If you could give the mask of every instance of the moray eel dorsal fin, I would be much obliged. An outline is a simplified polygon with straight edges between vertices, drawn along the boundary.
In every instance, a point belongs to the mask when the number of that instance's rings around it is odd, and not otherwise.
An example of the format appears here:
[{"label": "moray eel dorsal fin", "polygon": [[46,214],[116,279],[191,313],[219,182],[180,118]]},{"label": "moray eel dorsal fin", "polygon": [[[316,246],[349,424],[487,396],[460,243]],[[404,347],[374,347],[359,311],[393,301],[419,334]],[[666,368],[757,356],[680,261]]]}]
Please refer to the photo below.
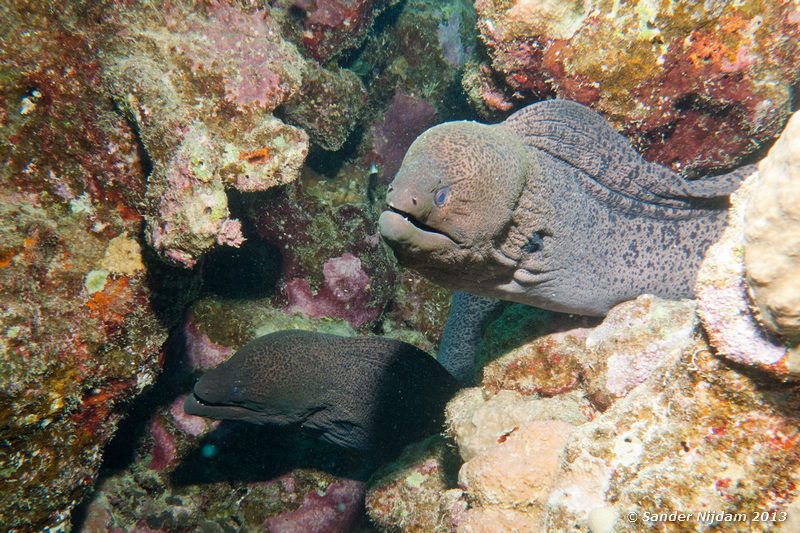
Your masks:
[{"label": "moray eel dorsal fin", "polygon": [[[689,181],[659,165],[643,160],[623,136],[613,129],[604,118],[587,107],[568,100],[547,100],[527,107],[511,115],[503,124],[518,134],[525,144],[563,161],[587,177],[586,183],[595,195],[605,197],[614,204],[638,203],[675,210],[693,209],[704,204],[703,200],[725,199],[738,188],[746,174],[740,172],[707,178],[697,181]],[[661,215],[668,213],[662,210]]]},{"label": "moray eel dorsal fin", "polygon": [[391,339],[376,337],[342,337],[326,334],[291,330],[262,336],[245,345],[228,360],[203,375],[184,404],[186,413],[213,418],[239,420],[257,424],[283,426],[296,424],[322,440],[344,448],[366,451],[407,443],[439,429],[444,405],[458,388],[456,382],[435,359],[410,344]]}]

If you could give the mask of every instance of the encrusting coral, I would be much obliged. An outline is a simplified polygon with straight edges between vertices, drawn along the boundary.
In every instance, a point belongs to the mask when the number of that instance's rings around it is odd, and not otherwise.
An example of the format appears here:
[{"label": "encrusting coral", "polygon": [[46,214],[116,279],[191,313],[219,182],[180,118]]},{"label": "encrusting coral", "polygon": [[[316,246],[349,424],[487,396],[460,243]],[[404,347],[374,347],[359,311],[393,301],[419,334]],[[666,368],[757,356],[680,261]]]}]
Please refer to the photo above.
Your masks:
[{"label": "encrusting coral", "polygon": [[800,203],[800,114],[795,113],[787,124],[785,131],[758,167],[758,178],[745,209],[745,265],[748,287],[759,312],[758,318],[771,332],[789,339],[794,339],[794,345],[800,340],[800,211],[798,207]]},{"label": "encrusting coral", "polygon": [[[301,54],[293,44],[284,39],[279,21],[283,14],[267,9],[243,9],[234,3],[216,2],[200,7],[176,2],[161,11],[142,5],[125,13],[122,23],[124,29],[104,44],[104,79],[119,106],[134,123],[153,167],[148,183],[145,216],[148,242],[165,258],[189,268],[214,245],[240,246],[243,238],[240,221],[231,218],[226,191],[232,188],[244,192],[261,191],[296,180],[309,149],[309,139],[326,150],[339,150],[357,122],[367,97],[361,82],[353,73],[340,69],[326,69]],[[274,116],[280,107],[285,121]]]},{"label": "encrusting coral", "polygon": [[718,0],[703,2],[603,2],[531,0],[480,0],[475,3],[481,40],[485,43],[488,61],[470,63],[463,82],[472,102],[487,114],[505,113],[533,99],[551,96],[575,100],[595,108],[630,137],[647,159],[697,174],[713,169],[730,168],[779,134],[791,110],[791,86],[796,82],[800,52],[800,13],[795,2],[750,0],[735,3]]},{"label": "encrusting coral", "polygon": [[[713,513],[744,513],[749,527],[762,532],[790,518],[790,503],[797,500],[800,463],[794,449],[800,430],[792,413],[800,403],[797,387],[774,380],[757,383],[724,363],[702,339],[691,301],[671,302],[645,296],[612,309],[606,324],[636,316],[641,324],[629,332],[617,330],[610,336],[602,331],[605,325],[549,335],[533,341],[539,349],[521,348],[495,362],[501,369],[535,368],[532,358],[553,362],[571,354],[582,362],[573,368],[577,388],[545,398],[523,395],[528,377],[524,372],[509,373],[498,391],[497,369],[489,371],[481,387],[463,390],[448,406],[448,428],[464,461],[456,482],[419,483],[416,494],[394,480],[428,479],[421,474],[452,467],[431,442],[409,459],[386,468],[370,482],[367,498],[370,516],[386,530],[401,530],[411,523],[423,530],[456,531],[490,531],[494,528],[539,531],[638,531],[644,523],[665,524],[665,519],[645,518],[655,513],[692,512],[694,518],[677,526],[688,531],[721,519]],[[615,393],[614,364],[620,372],[631,370],[630,385]],[[625,354],[650,350],[646,366],[632,368]],[[553,375],[551,383],[541,374],[541,389],[557,390],[561,375]],[[596,367],[592,351],[602,352],[608,368]],[[601,382],[607,388],[602,402],[595,390]],[[681,339],[674,345],[664,345],[664,335]],[[408,507],[408,501],[425,502],[419,511]],[[763,511],[767,521],[759,523],[751,517]]]},{"label": "encrusting coral", "polygon": [[719,242],[710,249],[698,275],[699,312],[711,343],[721,355],[739,364],[758,368],[783,378],[797,378],[800,374],[800,353],[797,346],[798,280],[799,262],[796,210],[790,207],[797,188],[797,176],[792,174],[790,160],[798,150],[798,121],[795,115],[784,132],[755,172],[733,196],[728,227]]}]

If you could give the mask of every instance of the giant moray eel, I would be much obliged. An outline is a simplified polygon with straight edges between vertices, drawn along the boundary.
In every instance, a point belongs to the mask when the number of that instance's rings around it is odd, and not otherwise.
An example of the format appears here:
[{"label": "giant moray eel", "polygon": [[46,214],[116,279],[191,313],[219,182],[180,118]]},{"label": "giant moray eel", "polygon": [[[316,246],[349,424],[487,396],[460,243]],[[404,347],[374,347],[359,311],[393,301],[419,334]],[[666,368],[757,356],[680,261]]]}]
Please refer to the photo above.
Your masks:
[{"label": "giant moray eel", "polygon": [[[690,182],[668,169],[645,160],[599,114],[575,102],[551,100],[529,105],[495,126],[469,122],[448,122],[425,131],[411,146],[387,194],[388,209],[380,216],[380,231],[402,264],[415,269],[438,284],[482,296],[522,303],[558,312],[602,316],[617,303],[648,293],[668,298],[692,297],[696,274],[705,250],[717,239],[726,224],[728,197],[753,168]],[[471,374],[471,355],[459,349],[439,358],[459,380]],[[486,309],[486,302],[475,298],[466,302]]]},{"label": "giant moray eel", "polygon": [[376,337],[341,337],[327,334],[289,330],[262,336],[248,343],[226,361],[205,373],[195,385],[193,392],[185,401],[184,410],[190,414],[218,419],[228,419],[275,426],[297,425],[322,440],[347,449],[363,451],[380,451],[384,448],[394,449],[438,430],[445,404],[458,388],[457,383],[433,357],[409,344],[391,339]]}]

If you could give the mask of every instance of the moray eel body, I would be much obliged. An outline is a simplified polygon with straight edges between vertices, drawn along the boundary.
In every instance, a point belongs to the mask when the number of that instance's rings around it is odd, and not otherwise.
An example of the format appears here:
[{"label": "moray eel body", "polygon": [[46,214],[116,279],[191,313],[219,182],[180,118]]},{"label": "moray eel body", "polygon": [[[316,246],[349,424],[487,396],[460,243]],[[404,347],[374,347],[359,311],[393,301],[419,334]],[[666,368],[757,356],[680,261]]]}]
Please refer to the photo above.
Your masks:
[{"label": "moray eel body", "polygon": [[439,350],[436,357],[440,364],[457,380],[463,385],[468,386],[472,385],[475,377],[475,362],[477,349],[484,335],[484,330],[489,323],[500,315],[506,306],[506,303],[494,298],[488,298],[460,291],[455,291],[452,296],[448,316],[440,342]]},{"label": "moray eel body", "polygon": [[554,311],[600,316],[619,303],[645,293],[668,298],[692,297],[695,278],[705,250],[717,239],[726,224],[728,197],[752,168],[721,176],[689,182],[662,166],[645,161],[599,114],[579,104],[561,99],[531,104],[495,126],[463,121],[446,123],[426,131],[411,145],[386,197],[389,208],[380,216],[380,231],[401,262],[443,286],[484,296],[522,303]]},{"label": "moray eel body", "polygon": [[458,388],[456,382],[436,360],[412,345],[395,340],[377,337],[345,337],[302,331],[282,331],[257,338],[240,349],[231,358],[202,376],[185,402],[184,409],[187,413],[211,418],[237,420],[258,424],[279,426],[298,425],[322,440],[347,449],[369,451],[406,444],[438,430],[445,404]]}]

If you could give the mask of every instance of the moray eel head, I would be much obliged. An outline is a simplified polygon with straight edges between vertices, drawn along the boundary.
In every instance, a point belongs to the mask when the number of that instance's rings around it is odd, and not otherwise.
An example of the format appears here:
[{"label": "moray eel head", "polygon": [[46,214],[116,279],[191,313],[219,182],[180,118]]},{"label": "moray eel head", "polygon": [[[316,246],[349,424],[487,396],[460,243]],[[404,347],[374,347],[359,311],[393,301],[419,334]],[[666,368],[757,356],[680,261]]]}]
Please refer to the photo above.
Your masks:
[{"label": "moray eel head", "polygon": [[409,265],[428,262],[424,258],[432,254],[439,257],[454,256],[484,246],[506,226],[525,182],[525,150],[502,126],[489,126],[471,122],[449,122],[427,130],[411,145],[395,178],[389,187],[387,195],[388,209],[381,214],[379,225],[381,234],[403,262]]},{"label": "moray eel head", "polygon": [[320,408],[311,393],[296,382],[297,376],[290,375],[293,370],[285,362],[289,357],[290,346],[281,346],[295,340],[286,335],[272,335],[270,343],[252,342],[246,345],[229,359],[220,365],[207,371],[198,381],[184,403],[184,410],[190,414],[217,419],[237,420],[258,424],[265,424],[282,426],[292,424],[302,420]]}]

